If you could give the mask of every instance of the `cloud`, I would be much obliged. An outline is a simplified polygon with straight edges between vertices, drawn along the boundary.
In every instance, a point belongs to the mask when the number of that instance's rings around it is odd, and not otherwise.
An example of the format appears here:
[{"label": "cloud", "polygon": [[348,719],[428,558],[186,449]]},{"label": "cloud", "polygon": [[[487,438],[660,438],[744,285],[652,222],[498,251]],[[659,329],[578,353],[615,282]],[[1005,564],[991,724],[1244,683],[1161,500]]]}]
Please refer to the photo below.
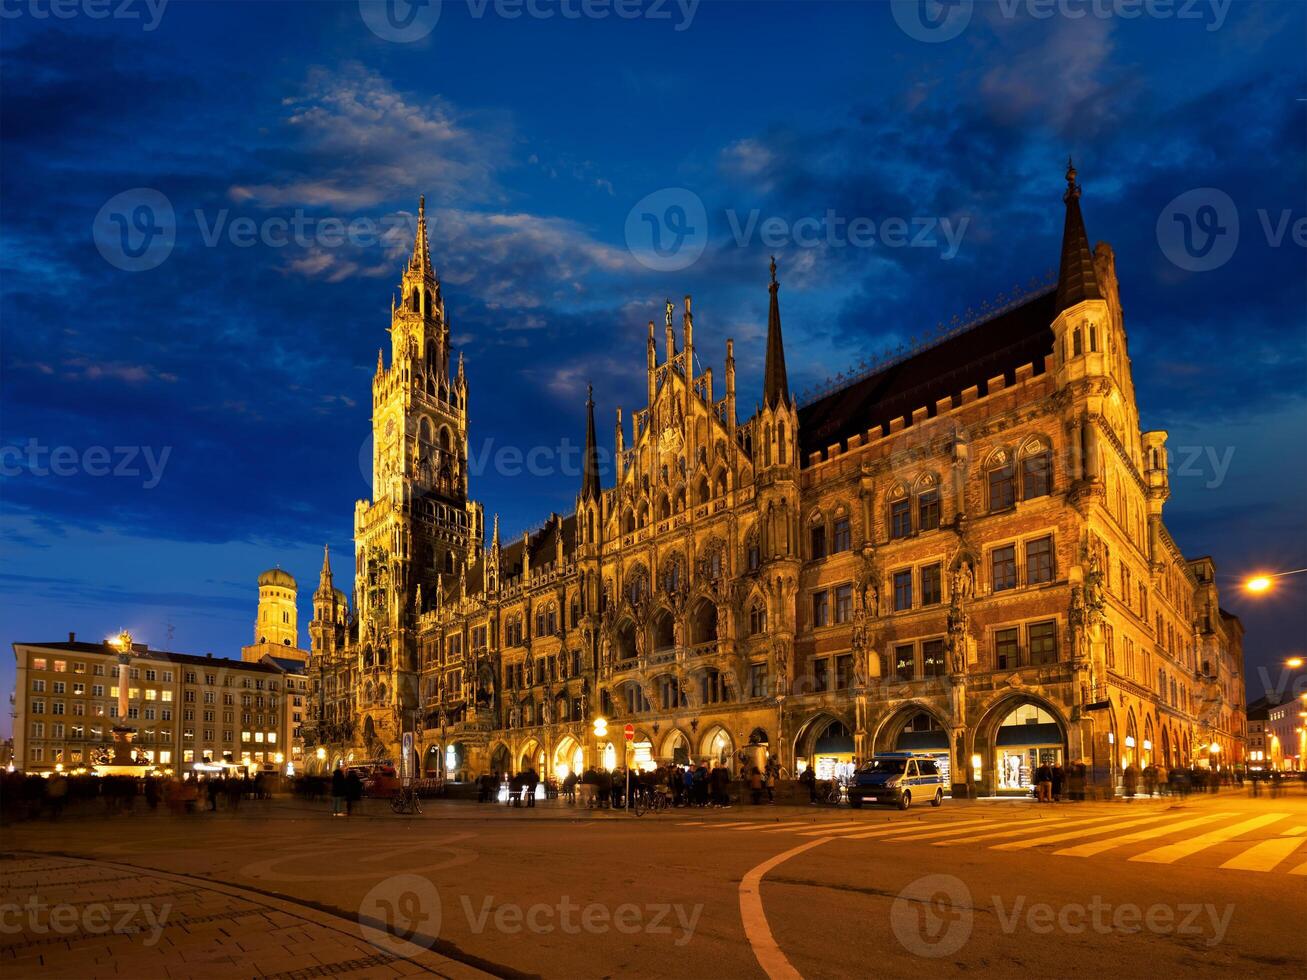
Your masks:
[{"label": "cloud", "polygon": [[231,199],[272,208],[300,206],[364,210],[393,199],[398,190],[422,191],[435,201],[494,201],[504,197],[495,175],[507,163],[512,134],[504,115],[461,111],[440,96],[422,97],[400,92],[382,75],[355,62],[338,69],[313,68],[299,94],[285,100],[282,124],[275,136],[284,142],[270,153],[276,163],[276,179],[233,184],[228,191]]}]

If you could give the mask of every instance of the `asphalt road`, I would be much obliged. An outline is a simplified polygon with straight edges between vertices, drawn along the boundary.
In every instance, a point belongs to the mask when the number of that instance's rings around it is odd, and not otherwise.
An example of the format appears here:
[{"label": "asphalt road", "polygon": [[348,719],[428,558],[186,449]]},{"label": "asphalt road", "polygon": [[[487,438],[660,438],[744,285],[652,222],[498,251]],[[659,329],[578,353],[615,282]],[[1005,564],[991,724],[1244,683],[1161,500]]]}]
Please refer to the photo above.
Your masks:
[{"label": "asphalt road", "polygon": [[[559,977],[747,977],[957,974],[1097,977],[1246,975],[1303,977],[1307,965],[1307,795],[1297,788],[1276,799],[1239,793],[1126,803],[1038,805],[1026,802],[962,802],[908,811],[743,806],[645,815],[578,812],[553,803],[526,810],[468,803],[429,803],[421,817],[396,817],[372,801],[350,819],[286,800],[197,816],[81,817],[5,827],[3,850],[22,859],[54,854],[86,859],[124,879],[134,868],[168,875],[170,895],[186,881],[224,883],[237,898],[299,904],[385,954],[379,962],[345,957],[359,976],[454,971],[459,964],[493,974]],[[43,940],[39,960],[22,960],[15,975],[60,975],[61,949]],[[99,958],[120,975],[142,975],[130,941]],[[213,936],[193,936],[181,926],[161,931],[177,954]],[[250,924],[218,922],[212,932],[254,938]],[[260,974],[237,956],[221,975]],[[298,935],[282,966],[315,947]],[[181,962],[167,967],[172,976],[208,975]],[[11,903],[22,900],[12,880],[3,896]],[[6,926],[5,942],[32,940]]]}]

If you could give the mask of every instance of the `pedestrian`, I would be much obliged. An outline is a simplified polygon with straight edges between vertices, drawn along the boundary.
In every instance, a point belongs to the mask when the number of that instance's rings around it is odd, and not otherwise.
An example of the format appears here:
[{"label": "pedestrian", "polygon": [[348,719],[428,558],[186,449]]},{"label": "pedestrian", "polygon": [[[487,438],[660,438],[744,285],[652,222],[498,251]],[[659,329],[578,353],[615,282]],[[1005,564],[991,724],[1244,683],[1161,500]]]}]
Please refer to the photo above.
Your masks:
[{"label": "pedestrian", "polygon": [[338,765],[331,776],[332,816],[341,816],[345,814],[346,794],[346,779],[343,771]]},{"label": "pedestrian", "polygon": [[1038,802],[1052,802],[1052,784],[1051,767],[1045,762],[1041,762],[1037,767],[1035,773],[1035,784],[1036,798]]},{"label": "pedestrian", "polygon": [[1151,764],[1144,768],[1143,773],[1144,794],[1150,798],[1156,794],[1157,786],[1157,769]]},{"label": "pedestrian", "polygon": [[1064,771],[1059,763],[1055,762],[1050,770],[1051,792],[1053,802],[1060,802],[1062,793],[1065,776]]},{"label": "pedestrian", "polygon": [[755,765],[750,771],[748,782],[752,804],[756,806],[761,804],[764,788],[764,779],[762,773]]},{"label": "pedestrian", "polygon": [[356,803],[360,801],[363,795],[363,784],[357,770],[351,769],[346,776],[345,789],[346,815],[351,816]]},{"label": "pedestrian", "polygon": [[802,772],[799,777],[800,785],[806,787],[808,792],[810,805],[818,805],[815,773],[812,766],[807,766]]},{"label": "pedestrian", "polygon": [[775,793],[776,787],[779,777],[779,766],[775,759],[769,759],[766,764],[763,775],[764,786],[769,806],[775,804]]},{"label": "pedestrian", "polygon": [[578,778],[575,772],[569,771],[563,782],[562,786],[567,805],[576,806],[576,789]]},{"label": "pedestrian", "polygon": [[535,808],[536,789],[539,782],[539,778],[538,774],[533,766],[529,765],[524,782],[527,808]]},{"label": "pedestrian", "polygon": [[218,798],[223,789],[221,777],[211,775],[206,780],[206,796],[208,803],[208,810],[212,812],[216,812],[218,808],[217,804]]},{"label": "pedestrian", "polygon": [[1124,793],[1128,802],[1133,800],[1137,791],[1139,779],[1139,773],[1137,768],[1132,764],[1128,764],[1123,773],[1123,781]]}]

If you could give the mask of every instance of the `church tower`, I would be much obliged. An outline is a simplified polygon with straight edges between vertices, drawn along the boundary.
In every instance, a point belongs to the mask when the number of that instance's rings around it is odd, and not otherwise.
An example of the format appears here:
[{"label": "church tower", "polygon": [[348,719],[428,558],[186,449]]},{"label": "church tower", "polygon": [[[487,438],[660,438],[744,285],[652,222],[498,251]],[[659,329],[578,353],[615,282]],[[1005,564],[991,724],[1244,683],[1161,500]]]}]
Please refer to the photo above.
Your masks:
[{"label": "church tower", "polygon": [[372,396],[373,464],[372,499],[355,504],[355,580],[363,719],[360,740],[370,751],[394,746],[415,721],[417,661],[415,630],[417,616],[437,603],[437,595],[456,587],[465,568],[479,560],[484,534],[482,509],[468,498],[468,388],[461,355],[454,376],[450,376],[450,330],[440,283],[430,259],[424,199],[420,199],[414,248],[403,271],[397,300],[392,296],[390,365],[379,350]]},{"label": "church tower", "polygon": [[296,607],[297,587],[294,577],[278,567],[262,572],[258,580],[259,597],[253,644],[293,648],[298,648],[297,611]]}]

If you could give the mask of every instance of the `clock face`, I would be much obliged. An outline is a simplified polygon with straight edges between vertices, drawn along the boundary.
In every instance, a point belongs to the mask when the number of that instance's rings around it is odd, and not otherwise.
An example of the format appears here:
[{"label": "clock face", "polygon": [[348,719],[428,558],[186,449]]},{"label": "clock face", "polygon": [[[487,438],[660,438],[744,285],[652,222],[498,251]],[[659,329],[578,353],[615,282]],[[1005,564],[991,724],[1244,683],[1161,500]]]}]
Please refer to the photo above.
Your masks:
[{"label": "clock face", "polygon": [[385,431],[386,436],[389,437],[393,434],[395,427],[395,423],[393,418],[387,420]]}]

